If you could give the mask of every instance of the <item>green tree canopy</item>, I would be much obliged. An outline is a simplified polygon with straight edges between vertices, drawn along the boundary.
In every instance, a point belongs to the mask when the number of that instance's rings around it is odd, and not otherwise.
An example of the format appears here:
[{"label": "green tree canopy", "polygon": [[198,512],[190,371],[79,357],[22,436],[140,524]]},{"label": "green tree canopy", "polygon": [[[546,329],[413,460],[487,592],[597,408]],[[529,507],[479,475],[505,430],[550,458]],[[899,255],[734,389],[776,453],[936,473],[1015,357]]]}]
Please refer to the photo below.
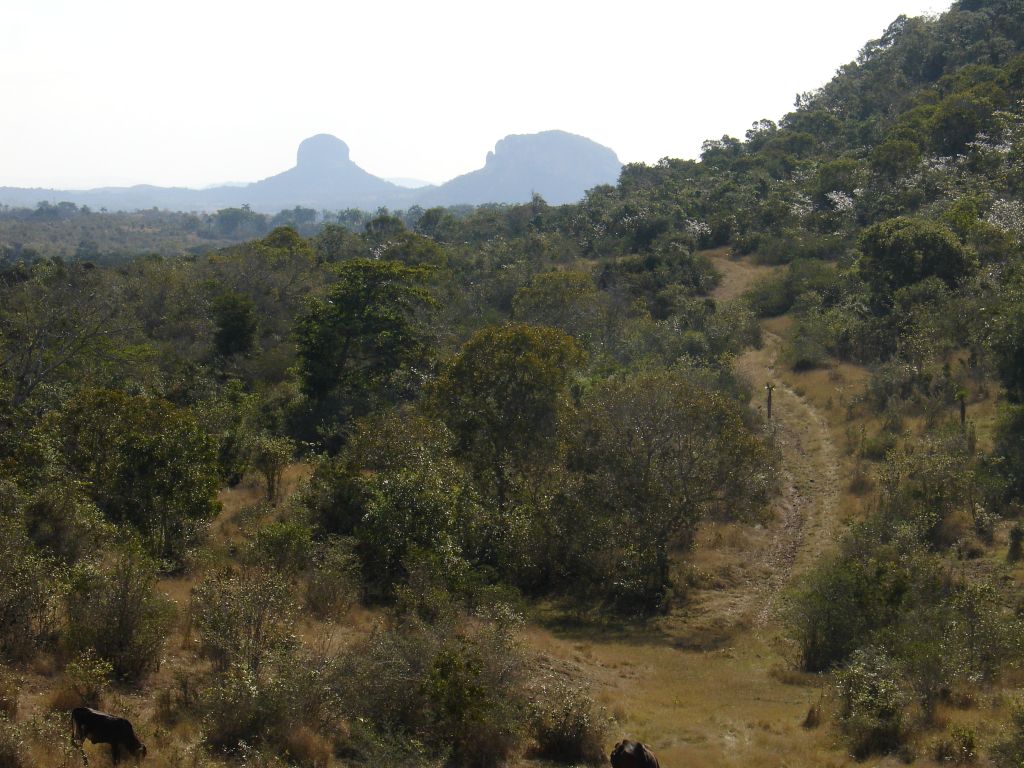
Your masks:
[{"label": "green tree canopy", "polygon": [[218,355],[222,357],[249,353],[255,346],[259,324],[255,302],[246,295],[227,290],[213,299],[212,310],[216,328],[214,332],[214,347]]},{"label": "green tree canopy", "polygon": [[8,274],[0,283],[0,376],[9,386],[12,405],[20,405],[39,389],[70,376],[84,377],[91,369],[112,366],[126,357],[122,345],[129,326],[125,312],[123,283],[94,269],[43,262],[18,275]]},{"label": "green tree canopy", "polygon": [[975,259],[950,230],[940,224],[921,219],[899,217],[879,223],[865,230],[860,239],[862,255],[859,262],[860,272],[873,288],[888,297],[897,289],[934,275],[952,287],[975,268]]},{"label": "green tree canopy", "polygon": [[608,380],[592,390],[582,404],[576,438],[570,449],[570,467],[582,474],[581,503],[611,522],[615,535],[613,546],[621,547],[622,582],[636,581],[627,591],[650,608],[659,605],[669,584],[669,558],[672,546],[690,547],[699,520],[712,512],[740,517],[759,508],[770,492],[772,473],[770,454],[760,439],[745,425],[739,404],[721,393],[707,390],[674,370],[661,370]]},{"label": "green tree canopy", "polygon": [[591,275],[581,271],[554,271],[537,274],[527,286],[519,289],[513,299],[514,315],[517,321],[556,328],[575,337],[585,344],[598,340],[608,319],[609,303],[607,295],[598,290]]},{"label": "green tree canopy", "polygon": [[400,374],[426,362],[429,350],[422,314],[434,304],[423,284],[427,275],[426,269],[397,263],[359,258],[343,262],[336,267],[337,279],[323,298],[310,298],[296,320],[295,332],[299,349],[301,384],[304,392],[314,400],[337,399],[342,410],[349,413],[363,409],[372,398],[393,393],[400,388]]},{"label": "green tree canopy", "polygon": [[88,494],[112,522],[130,524],[141,533],[151,552],[157,556],[179,561],[188,545],[196,540],[200,524],[214,516],[219,507],[215,497],[218,486],[216,445],[187,410],[178,409],[164,400],[106,390],[88,390],[76,396],[52,421],[61,451],[69,469],[88,485]]},{"label": "green tree canopy", "polygon": [[443,419],[456,436],[457,450],[478,470],[490,476],[499,506],[506,502],[509,479],[537,462],[555,442],[558,418],[565,402],[570,375],[584,358],[573,338],[555,329],[516,324],[489,328],[477,332],[447,365],[436,383],[434,394]]}]

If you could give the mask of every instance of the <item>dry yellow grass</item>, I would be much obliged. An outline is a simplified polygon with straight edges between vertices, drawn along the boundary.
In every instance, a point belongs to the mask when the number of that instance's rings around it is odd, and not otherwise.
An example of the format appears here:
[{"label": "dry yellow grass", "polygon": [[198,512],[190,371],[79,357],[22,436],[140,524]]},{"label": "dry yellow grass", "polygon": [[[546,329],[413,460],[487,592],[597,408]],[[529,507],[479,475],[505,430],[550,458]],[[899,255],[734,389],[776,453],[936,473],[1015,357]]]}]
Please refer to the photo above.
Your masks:
[{"label": "dry yellow grass", "polygon": [[749,257],[732,257],[730,248],[725,247],[699,252],[699,253],[710,258],[714,266],[723,278],[711,295],[718,300],[731,300],[739,297],[750,287],[760,279],[771,275],[778,271],[781,267],[755,264]]}]

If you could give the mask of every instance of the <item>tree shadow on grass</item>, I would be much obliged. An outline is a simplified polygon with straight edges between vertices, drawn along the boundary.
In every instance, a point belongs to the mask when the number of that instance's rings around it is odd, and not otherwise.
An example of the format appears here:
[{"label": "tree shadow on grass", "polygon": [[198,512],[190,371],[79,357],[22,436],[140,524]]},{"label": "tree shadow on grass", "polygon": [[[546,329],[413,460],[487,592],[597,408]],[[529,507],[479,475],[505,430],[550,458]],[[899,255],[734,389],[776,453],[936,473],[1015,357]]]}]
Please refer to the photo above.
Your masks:
[{"label": "tree shadow on grass", "polygon": [[[683,651],[702,652],[720,650],[732,644],[734,638],[741,626],[685,626],[673,621],[674,626],[667,626],[666,616],[658,615],[647,617],[625,617],[594,609],[584,611],[563,606],[549,605],[537,610],[535,617],[537,624],[561,639],[575,642],[614,643],[636,646],[664,646]],[[685,606],[673,612],[674,616],[684,615],[689,609]]]}]

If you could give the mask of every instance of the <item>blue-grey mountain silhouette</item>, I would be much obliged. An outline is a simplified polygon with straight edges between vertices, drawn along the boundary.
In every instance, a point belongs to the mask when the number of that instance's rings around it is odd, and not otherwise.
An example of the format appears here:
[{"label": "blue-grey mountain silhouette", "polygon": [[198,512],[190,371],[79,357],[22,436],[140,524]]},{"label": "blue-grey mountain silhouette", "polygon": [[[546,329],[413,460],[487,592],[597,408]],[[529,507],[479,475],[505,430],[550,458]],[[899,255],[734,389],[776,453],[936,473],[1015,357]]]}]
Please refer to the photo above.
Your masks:
[{"label": "blue-grey mountain silhouette", "polygon": [[552,205],[579,201],[586,190],[598,185],[616,183],[622,166],[613,151],[584,137],[554,130],[528,135],[510,135],[498,142],[494,151],[488,154],[483,168],[458,177],[434,189],[425,191],[419,201],[422,206],[491,203],[520,203],[528,201],[535,192]]},{"label": "blue-grey mountain silhouette", "polygon": [[295,167],[251,184],[222,185],[199,190],[142,185],[75,191],[0,187],[0,204],[31,207],[42,201],[64,201],[112,210],[128,210],[156,208],[184,211],[212,210],[247,205],[258,211],[274,212],[299,206],[330,210],[359,208],[372,211],[382,206],[401,209],[416,204],[426,207],[438,205],[527,202],[535,192],[554,205],[579,200],[589,187],[616,182],[621,166],[613,151],[585,138],[560,131],[549,131],[536,134],[509,136],[497,143],[494,152],[488,154],[484,167],[440,185],[408,189],[372,175],[351,160],[348,145],[332,135],[320,134],[306,139],[299,145]]},{"label": "blue-grey mountain silhouette", "polygon": [[247,202],[255,209],[277,210],[298,205],[307,207],[335,209],[353,207],[374,209],[382,205],[394,205],[396,200],[409,196],[406,190],[367,172],[351,161],[348,146],[342,140],[327,134],[320,134],[304,140],[298,147],[296,167],[240,189]]}]

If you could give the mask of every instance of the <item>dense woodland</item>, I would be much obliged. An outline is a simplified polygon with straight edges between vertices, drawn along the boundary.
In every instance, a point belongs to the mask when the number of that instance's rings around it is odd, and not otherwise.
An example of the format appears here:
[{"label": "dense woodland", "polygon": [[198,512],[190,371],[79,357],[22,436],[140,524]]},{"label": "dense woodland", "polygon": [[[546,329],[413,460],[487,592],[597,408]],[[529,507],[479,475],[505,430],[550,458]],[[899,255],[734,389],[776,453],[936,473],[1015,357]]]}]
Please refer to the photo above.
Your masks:
[{"label": "dense woodland", "polygon": [[[0,213],[0,766],[74,765],[62,719],[70,705],[129,701],[156,765],[498,765],[526,760],[601,763],[619,729],[584,677],[537,654],[523,638],[524,626],[546,619],[650,632],[714,585],[692,564],[701,530],[711,524],[772,531],[774,499],[786,491],[786,455],[762,406],[765,382],[741,375],[735,361],[763,344],[766,323],[781,333],[778,367],[792,375],[861,370],[864,386],[842,399],[850,505],[817,563],[787,585],[779,620],[789,672],[827,693],[806,718],[834,732],[836,757],[894,753],[903,759],[1018,766],[1024,759],[1024,708],[1014,708],[1024,636],[1024,577],[1014,569],[1024,544],[1024,1],[962,0],[940,18],[899,18],[820,90],[800,95],[790,115],[705,144],[700,160],[625,166],[618,185],[592,189],[581,203],[342,213],[296,209],[271,217],[236,208],[210,215],[95,212],[62,203]],[[765,275],[734,298],[714,294],[727,263],[760,265]],[[259,497],[237,510],[222,504],[234,488],[257,488]],[[19,691],[34,679],[49,698],[29,712]],[[996,731],[951,721],[946,709],[974,711]]]}]

